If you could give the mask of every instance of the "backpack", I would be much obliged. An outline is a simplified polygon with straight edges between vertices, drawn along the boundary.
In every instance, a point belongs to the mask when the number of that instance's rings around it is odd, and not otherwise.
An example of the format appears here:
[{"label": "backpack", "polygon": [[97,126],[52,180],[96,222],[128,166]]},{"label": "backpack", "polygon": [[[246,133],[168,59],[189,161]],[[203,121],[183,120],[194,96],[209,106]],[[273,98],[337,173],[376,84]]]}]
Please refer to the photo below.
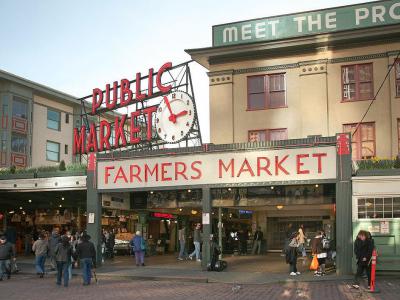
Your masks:
[{"label": "backpack", "polygon": [[325,249],[329,249],[330,247],[330,242],[327,238],[323,238],[322,241],[322,248]]}]

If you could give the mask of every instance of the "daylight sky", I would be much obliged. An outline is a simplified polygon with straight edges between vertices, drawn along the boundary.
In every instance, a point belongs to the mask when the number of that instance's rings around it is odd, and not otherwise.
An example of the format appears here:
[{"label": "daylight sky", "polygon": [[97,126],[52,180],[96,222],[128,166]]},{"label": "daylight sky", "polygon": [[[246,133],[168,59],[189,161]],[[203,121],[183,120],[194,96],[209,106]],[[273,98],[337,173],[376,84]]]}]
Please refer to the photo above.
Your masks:
[{"label": "daylight sky", "polygon": [[[0,69],[7,71],[78,97],[89,95],[94,87],[104,88],[106,84],[122,78],[133,79],[137,72],[147,73],[149,67],[157,69],[166,61],[172,61],[174,65],[191,59],[183,49],[206,47],[211,46],[211,25],[242,20],[364,2],[369,1],[339,0],[245,0],[208,0],[194,1],[172,0],[166,1],[144,0],[140,1],[128,0],[70,0],[66,1],[46,0],[0,0]],[[209,141],[208,85],[207,70],[193,62],[192,69],[196,99],[204,143]]]}]

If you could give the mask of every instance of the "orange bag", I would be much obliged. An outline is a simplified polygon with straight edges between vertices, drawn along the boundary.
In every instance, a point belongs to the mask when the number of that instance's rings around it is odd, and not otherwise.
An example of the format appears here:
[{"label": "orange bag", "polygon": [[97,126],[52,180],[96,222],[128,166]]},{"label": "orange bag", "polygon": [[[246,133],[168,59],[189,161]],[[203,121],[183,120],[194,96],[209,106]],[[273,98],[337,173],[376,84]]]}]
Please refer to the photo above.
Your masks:
[{"label": "orange bag", "polygon": [[317,270],[319,266],[318,259],[317,260],[317,255],[314,255],[310,266],[310,270]]}]

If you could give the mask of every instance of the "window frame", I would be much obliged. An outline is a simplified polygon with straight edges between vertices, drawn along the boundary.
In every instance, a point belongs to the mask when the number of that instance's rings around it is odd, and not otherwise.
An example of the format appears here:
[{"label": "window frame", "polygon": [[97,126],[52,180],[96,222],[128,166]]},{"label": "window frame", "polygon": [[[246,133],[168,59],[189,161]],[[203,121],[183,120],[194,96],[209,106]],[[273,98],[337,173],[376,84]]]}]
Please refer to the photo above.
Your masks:
[{"label": "window frame", "polygon": [[[60,162],[60,155],[61,157],[60,152],[61,148],[60,147],[60,143],[48,140],[46,142],[46,161],[56,162]],[[53,153],[57,153],[57,152],[51,151],[49,151],[47,147],[48,143],[58,144],[56,145],[58,145],[58,160],[55,160],[49,159],[47,153],[48,151]]]},{"label": "window frame", "polygon": [[394,70],[395,74],[394,75],[395,91],[395,98],[400,98],[400,92],[398,95],[398,85],[400,91],[400,74],[398,79],[397,77],[397,73],[396,69],[399,68],[400,70],[400,59],[394,61]]},{"label": "window frame", "polygon": [[[247,76],[247,104],[246,111],[255,111],[264,110],[275,109],[286,108],[288,107],[287,100],[287,89],[286,76],[286,72],[281,72],[277,73],[261,74]],[[250,93],[249,88],[249,81],[255,77],[263,77],[264,81],[264,107],[262,108],[252,108],[249,106],[250,100],[249,102],[250,96],[251,94],[255,94],[257,93]],[[270,102],[270,96],[271,92],[270,87],[270,76],[277,76],[279,75],[283,75],[284,81],[284,96],[285,104],[282,106],[271,107]],[[283,92],[281,91],[272,91],[275,92]]]},{"label": "window frame", "polygon": [[[27,136],[20,133],[13,132],[11,135],[10,151],[13,153],[22,154],[27,155],[28,151],[28,146],[29,148],[28,142],[28,138]],[[15,137],[25,139],[26,143],[25,144],[25,152],[15,151],[14,152],[13,145],[13,137]]]},{"label": "window frame", "polygon": [[[26,120],[28,120],[29,114],[29,100],[23,98],[19,96],[13,95],[11,104],[12,104],[11,114],[12,118],[18,118]],[[25,113],[26,113],[25,117],[14,114],[15,103],[22,103],[26,108]]]},{"label": "window frame", "polygon": [[[288,139],[288,129],[286,128],[271,128],[269,129],[260,129],[248,130],[248,142],[250,142],[250,134],[253,132],[264,132],[266,137],[266,140],[264,141],[269,142],[272,141],[270,138],[270,135],[271,131],[276,131],[281,130],[279,131],[285,130],[286,135],[286,139]],[[264,142],[263,141],[259,141],[262,142]]]},{"label": "window frame", "polygon": [[[354,205],[355,205],[355,215],[356,220],[369,220],[373,221],[390,220],[400,220],[400,217],[394,217],[395,213],[395,206],[394,199],[400,198],[399,195],[371,195],[369,196],[360,196],[353,198],[355,201]],[[376,206],[376,199],[382,199],[382,211],[378,211],[378,212],[382,212],[382,217],[372,218],[367,218],[368,210],[369,209],[365,210],[365,217],[360,218],[360,209],[359,200],[372,200],[373,202],[372,208],[371,211],[375,214],[377,213]],[[391,211],[392,217],[385,217],[385,213],[387,212],[385,209],[385,199],[392,199],[392,205]]]},{"label": "window frame", "polygon": [[[357,142],[358,146],[358,152],[356,157],[354,160],[360,160],[371,159],[372,157],[376,157],[376,123],[374,122],[362,122],[364,123],[360,123],[360,125],[357,131],[358,138]],[[373,126],[373,134],[374,140],[373,138],[374,146],[373,148],[374,154],[371,158],[363,158],[362,155],[362,145],[363,141],[361,140],[361,136],[362,126],[365,125],[370,125],[372,124]],[[348,126],[357,126],[358,123],[350,123],[346,124],[343,124],[343,133],[348,133],[348,131],[345,131],[345,127]],[[354,152],[354,148],[352,146],[352,157]],[[353,145],[352,137],[351,135],[351,142]],[[353,160],[353,156],[352,159]]]},{"label": "window frame", "polygon": [[[48,129],[54,130],[57,131],[61,131],[61,121],[62,117],[61,115],[61,111],[48,107],[47,108],[46,125]],[[49,111],[51,111],[59,114],[59,119],[58,121],[51,119],[49,119]],[[58,122],[58,129],[57,129],[50,127],[49,126],[49,120],[56,122]]]},{"label": "window frame", "polygon": [[[352,64],[346,65],[342,65],[341,68],[340,72],[341,80],[341,102],[344,103],[360,101],[368,101],[373,100],[374,96],[374,76],[373,62],[367,62],[369,63]],[[355,86],[355,97],[352,99],[345,99],[344,96],[344,83],[345,85],[343,78],[343,68],[347,68],[345,67],[355,67],[355,78],[354,82]],[[358,72],[359,67],[364,65],[370,65],[371,67],[371,81],[366,81],[360,82],[359,77],[359,70]],[[360,91],[359,89],[360,83],[367,83],[369,82],[372,84],[372,88],[371,97],[369,98],[364,99],[360,99]]]}]

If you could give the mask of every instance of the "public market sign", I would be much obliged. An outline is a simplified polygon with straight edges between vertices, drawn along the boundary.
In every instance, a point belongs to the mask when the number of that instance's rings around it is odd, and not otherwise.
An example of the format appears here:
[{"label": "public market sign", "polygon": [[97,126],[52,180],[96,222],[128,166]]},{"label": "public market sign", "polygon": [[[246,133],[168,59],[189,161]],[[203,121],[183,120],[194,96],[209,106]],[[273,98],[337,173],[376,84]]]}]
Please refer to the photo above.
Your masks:
[{"label": "public market sign", "polygon": [[271,17],[238,22],[213,26],[213,45],[214,47],[284,39],[302,36],[366,28],[400,23],[400,1],[375,1],[377,2],[366,3],[308,12]]},{"label": "public market sign", "polygon": [[254,183],[285,181],[336,179],[336,147],[313,147],[306,148],[275,150],[256,150],[206,153],[191,155],[173,155],[116,161],[98,161],[97,185],[99,190],[109,190],[138,189],[166,187],[225,184]]}]

